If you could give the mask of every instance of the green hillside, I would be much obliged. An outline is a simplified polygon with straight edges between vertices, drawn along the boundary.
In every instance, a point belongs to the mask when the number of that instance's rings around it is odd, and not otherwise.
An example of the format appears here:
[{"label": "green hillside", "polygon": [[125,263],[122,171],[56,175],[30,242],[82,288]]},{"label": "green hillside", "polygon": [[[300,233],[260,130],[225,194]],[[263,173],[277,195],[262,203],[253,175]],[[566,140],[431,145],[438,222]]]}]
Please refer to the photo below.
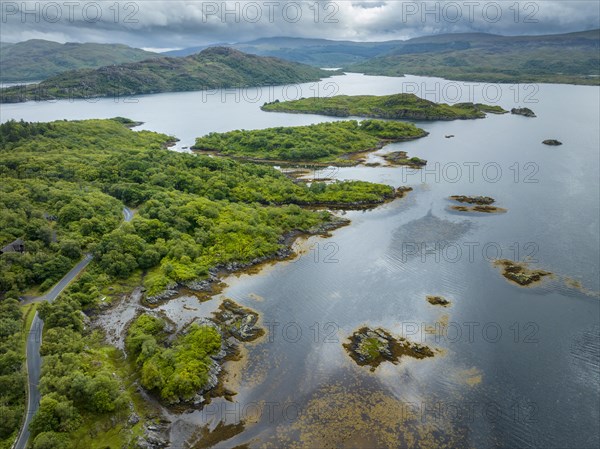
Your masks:
[{"label": "green hillside", "polygon": [[0,91],[0,102],[10,103],[32,100],[42,100],[58,98],[84,98],[158,93],[163,92],[188,91],[218,88],[261,86],[315,81],[333,74],[314,67],[278,59],[249,55],[226,47],[212,47],[198,54],[182,58],[163,57],[135,63],[66,72],[36,85],[13,87]]},{"label": "green hillside", "polygon": [[36,81],[43,80],[66,71],[87,68],[98,68],[104,66],[139,61],[150,58],[157,57],[157,54],[119,44],[71,43],[62,44],[45,40],[36,39],[14,44],[0,43],[0,82]]},{"label": "green hillside", "polygon": [[443,77],[449,79],[470,81],[520,83],[533,82],[584,84],[597,85],[600,81],[600,29],[583,32],[543,36],[501,36],[481,34],[453,34],[425,37],[407,41],[389,54],[376,57],[370,60],[347,66],[348,71],[365,73],[371,75],[402,76],[406,74]]}]

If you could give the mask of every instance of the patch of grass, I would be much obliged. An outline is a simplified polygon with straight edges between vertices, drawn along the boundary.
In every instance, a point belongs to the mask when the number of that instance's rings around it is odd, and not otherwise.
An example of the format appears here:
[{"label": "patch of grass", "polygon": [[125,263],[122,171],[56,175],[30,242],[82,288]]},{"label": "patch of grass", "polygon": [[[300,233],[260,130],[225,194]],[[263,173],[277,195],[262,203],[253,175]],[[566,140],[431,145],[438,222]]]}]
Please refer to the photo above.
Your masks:
[{"label": "patch of grass", "polygon": [[368,354],[369,359],[374,359],[380,356],[381,350],[384,349],[385,345],[384,343],[380,341],[376,338],[365,338],[360,345],[360,351],[364,354]]},{"label": "patch of grass", "polygon": [[34,318],[39,303],[35,302],[22,306],[23,318],[23,329],[22,333],[23,351],[25,351],[25,348],[28,334],[31,328],[32,322]]}]

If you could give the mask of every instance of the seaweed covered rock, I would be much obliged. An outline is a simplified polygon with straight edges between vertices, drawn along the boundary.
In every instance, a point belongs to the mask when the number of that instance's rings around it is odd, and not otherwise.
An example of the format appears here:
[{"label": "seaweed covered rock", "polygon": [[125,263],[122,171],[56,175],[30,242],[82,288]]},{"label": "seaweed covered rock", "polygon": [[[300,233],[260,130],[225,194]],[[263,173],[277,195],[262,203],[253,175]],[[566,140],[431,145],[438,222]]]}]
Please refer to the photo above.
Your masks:
[{"label": "seaweed covered rock", "polygon": [[407,356],[420,359],[434,356],[434,352],[428,347],[417,343],[411,342],[401,337],[396,338],[382,328],[376,328],[362,327],[353,333],[349,338],[349,342],[342,345],[350,356],[359,366],[370,366],[373,372],[382,362],[387,361],[396,364],[402,356]]},{"label": "seaweed covered rock", "polygon": [[452,205],[449,209],[460,212],[475,212],[492,214],[490,213],[505,213],[507,210],[503,208],[492,206],[496,199],[485,196],[474,196],[454,195],[448,199],[465,204],[465,203],[470,205]]},{"label": "seaweed covered rock", "polygon": [[222,331],[227,335],[229,335],[240,341],[252,341],[264,335],[264,331],[261,327],[257,326],[258,318],[258,313],[250,309],[241,306],[229,299],[225,299],[220,306],[218,310],[214,313],[215,320],[221,327]]},{"label": "seaweed covered rock", "polygon": [[525,107],[521,108],[515,108],[511,109],[511,114],[524,116],[527,117],[536,117],[535,113],[530,109]]},{"label": "seaweed covered rock", "polygon": [[394,152],[388,153],[382,156],[389,164],[394,165],[408,166],[414,168],[421,168],[427,164],[427,161],[418,157],[408,157],[407,152],[403,151],[398,151]]},{"label": "seaweed covered rock", "polygon": [[458,195],[454,195],[449,198],[455,201],[463,203],[475,204],[480,205],[489,205],[494,203],[495,199],[490,197],[484,196],[470,196]]},{"label": "seaweed covered rock", "polygon": [[544,140],[542,143],[549,146],[557,146],[562,145],[562,142],[559,141],[555,139],[546,139],[548,140]]},{"label": "seaweed covered rock", "polygon": [[450,305],[450,301],[441,296],[436,296],[430,295],[426,297],[426,300],[432,305],[438,305],[444,307]]},{"label": "seaweed covered rock", "polygon": [[510,281],[522,286],[526,286],[540,282],[544,277],[553,275],[549,271],[530,269],[525,262],[517,262],[506,259],[495,260],[494,265],[502,269],[502,275]]}]

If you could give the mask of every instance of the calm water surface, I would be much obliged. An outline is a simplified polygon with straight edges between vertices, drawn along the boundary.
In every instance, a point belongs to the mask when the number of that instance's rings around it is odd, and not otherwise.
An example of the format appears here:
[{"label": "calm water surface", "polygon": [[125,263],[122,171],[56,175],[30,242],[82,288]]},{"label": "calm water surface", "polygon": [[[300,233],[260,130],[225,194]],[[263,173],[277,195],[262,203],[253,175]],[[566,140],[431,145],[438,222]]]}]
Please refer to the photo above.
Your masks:
[{"label": "calm water surface", "polygon": [[[173,415],[172,447],[196,444],[201,426],[244,422],[244,431],[214,447],[232,447],[246,443],[251,447],[437,447],[445,442],[451,447],[597,448],[600,443],[600,407],[599,208],[600,88],[560,85],[490,87],[421,77],[393,78],[350,75],[335,77],[315,84],[234,91],[171,93],[125,99],[1,105],[1,119],[43,120],[126,117],[145,122],[142,127],[180,137],[178,151],[193,144],[194,138],[209,132],[310,124],[335,118],[262,112],[258,107],[268,100],[335,94],[387,94],[409,91],[438,102],[475,101],[499,104],[505,108],[529,106],[538,118],[493,114],[482,120],[417,123],[431,134],[424,139],[388,146],[378,153],[401,150],[428,160],[427,171],[416,172],[399,167],[360,167],[325,170],[320,176],[413,186],[414,190],[406,197],[370,211],[345,213],[353,225],[335,231],[330,238],[312,238],[298,244],[299,258],[267,267],[260,274],[228,278],[229,287],[211,303],[225,296],[260,312],[269,332],[264,339],[247,347],[244,362],[229,364],[230,384],[237,392],[233,402],[217,400],[203,410]],[[363,325],[380,326],[440,350],[434,359],[401,361],[398,365],[382,364],[374,373],[356,366],[340,346],[355,329]],[[508,283],[490,261],[497,257],[530,262],[557,275],[537,288],[522,288]],[[508,213],[482,216],[450,212],[448,195],[491,195]],[[165,310],[180,324],[182,313],[191,319],[211,309],[184,298],[181,306]],[[440,294],[453,301],[450,308],[437,308],[424,301],[429,294]],[[552,137],[563,142],[561,147],[543,146],[541,141]]]}]

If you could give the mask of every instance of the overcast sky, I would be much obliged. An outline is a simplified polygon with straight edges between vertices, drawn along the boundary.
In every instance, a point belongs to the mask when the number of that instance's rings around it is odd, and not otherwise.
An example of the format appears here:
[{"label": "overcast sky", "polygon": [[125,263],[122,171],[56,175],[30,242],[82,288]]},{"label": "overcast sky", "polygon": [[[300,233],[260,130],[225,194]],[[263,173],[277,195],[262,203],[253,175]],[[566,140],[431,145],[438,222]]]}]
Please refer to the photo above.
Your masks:
[{"label": "overcast sky", "polygon": [[283,0],[231,1],[133,1],[129,2],[60,0],[35,2],[1,1],[0,41],[15,42],[36,38],[65,42],[117,42],[149,49],[172,49],[212,43],[237,42],[273,36],[315,37],[340,40],[375,41],[406,38],[449,32],[486,32],[498,34],[548,34],[600,28],[600,0],[582,1],[475,1],[312,1],[308,2]]}]

